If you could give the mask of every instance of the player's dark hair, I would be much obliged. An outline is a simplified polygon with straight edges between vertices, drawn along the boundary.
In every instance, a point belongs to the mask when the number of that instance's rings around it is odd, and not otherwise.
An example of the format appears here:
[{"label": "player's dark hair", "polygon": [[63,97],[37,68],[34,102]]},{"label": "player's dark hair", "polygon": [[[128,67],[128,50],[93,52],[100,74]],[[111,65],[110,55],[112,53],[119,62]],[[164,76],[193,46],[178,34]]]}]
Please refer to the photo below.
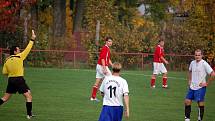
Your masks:
[{"label": "player's dark hair", "polygon": [[106,36],[105,41],[112,40],[113,40],[112,37],[107,37]]},{"label": "player's dark hair", "polygon": [[195,52],[201,52],[201,55],[203,55],[203,51],[200,49],[196,49]]},{"label": "player's dark hair", "polygon": [[164,41],[164,39],[163,38],[159,38],[158,44],[159,43],[162,41]]},{"label": "player's dark hair", "polygon": [[119,73],[122,67],[122,66],[119,62],[115,62],[114,64],[113,62],[113,70],[112,68],[113,72],[118,73]]},{"label": "player's dark hair", "polygon": [[14,52],[15,51],[16,51],[18,46],[14,46],[10,47],[10,55],[15,55]]}]

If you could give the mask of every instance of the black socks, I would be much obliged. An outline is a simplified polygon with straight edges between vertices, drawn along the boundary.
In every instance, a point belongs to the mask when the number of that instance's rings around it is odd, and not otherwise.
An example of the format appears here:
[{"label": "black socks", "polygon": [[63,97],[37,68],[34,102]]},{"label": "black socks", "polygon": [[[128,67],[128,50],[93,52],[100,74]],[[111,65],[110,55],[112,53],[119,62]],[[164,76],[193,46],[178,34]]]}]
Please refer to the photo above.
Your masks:
[{"label": "black socks", "polygon": [[1,98],[0,100],[0,104],[1,106],[4,102]]},{"label": "black socks", "polygon": [[185,118],[186,118],[190,119],[191,107],[191,105],[187,105],[186,107],[185,105]]},{"label": "black socks", "polygon": [[199,121],[203,120],[204,110],[204,106],[199,106],[198,115],[198,120],[201,120]]},{"label": "black socks", "polygon": [[32,116],[32,102],[26,102],[27,115]]},{"label": "black socks", "polygon": [[[198,119],[199,121],[203,120],[204,110],[204,106],[199,106],[198,111]],[[191,107],[191,105],[187,105],[186,107],[185,105],[185,118],[190,119]]]}]

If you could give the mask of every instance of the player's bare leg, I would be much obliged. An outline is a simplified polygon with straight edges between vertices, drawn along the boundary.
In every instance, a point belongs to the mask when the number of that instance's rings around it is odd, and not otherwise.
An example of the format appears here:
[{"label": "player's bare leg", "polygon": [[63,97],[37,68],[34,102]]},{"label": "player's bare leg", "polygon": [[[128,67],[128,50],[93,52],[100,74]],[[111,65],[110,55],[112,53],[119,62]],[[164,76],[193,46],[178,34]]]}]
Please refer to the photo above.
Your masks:
[{"label": "player's bare leg", "polygon": [[188,99],[185,99],[185,121],[190,121],[190,119],[191,107],[192,101]]},{"label": "player's bare leg", "polygon": [[30,90],[27,91],[29,92],[24,93],[23,96],[25,97],[26,101],[26,107],[27,113],[27,117],[29,120],[32,116],[32,96]]},{"label": "player's bare leg", "polygon": [[8,101],[12,95],[13,94],[5,93],[4,95],[0,100],[0,105],[4,104],[3,103]]}]

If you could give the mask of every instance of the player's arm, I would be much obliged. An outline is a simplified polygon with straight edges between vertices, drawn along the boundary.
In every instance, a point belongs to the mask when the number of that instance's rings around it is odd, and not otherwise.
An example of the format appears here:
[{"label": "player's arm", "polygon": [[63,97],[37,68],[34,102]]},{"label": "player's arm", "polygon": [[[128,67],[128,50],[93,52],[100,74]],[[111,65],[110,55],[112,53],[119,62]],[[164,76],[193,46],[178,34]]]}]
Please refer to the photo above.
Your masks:
[{"label": "player's arm", "polygon": [[103,71],[104,74],[107,74],[107,70],[105,64],[105,59],[101,59]]},{"label": "player's arm", "polygon": [[206,84],[204,85],[201,86],[207,86],[211,84],[214,79],[215,75],[215,72],[213,70],[209,75],[210,77],[208,79]]},{"label": "player's arm", "polygon": [[210,74],[210,78],[209,76],[207,83],[206,84],[207,87],[210,83],[211,85],[211,83],[214,79],[215,75],[215,72],[213,70]]},{"label": "player's arm", "polygon": [[102,97],[104,97],[104,87],[105,77],[104,80],[103,80],[101,85],[100,86],[99,90]]},{"label": "player's arm", "polygon": [[215,71],[211,72],[210,77],[209,76],[206,83],[200,83],[199,86],[201,87],[205,87],[211,84],[211,83],[214,79],[214,76],[215,72],[213,72]]},{"label": "player's arm", "polygon": [[192,71],[189,71],[188,74],[188,85],[192,84],[191,83],[192,77]]},{"label": "player's arm", "polygon": [[6,62],[3,67],[2,74],[4,75],[8,75],[8,69],[7,71]]},{"label": "player's arm", "polygon": [[200,83],[199,86],[204,87],[209,85],[213,79],[213,78],[215,75],[215,73],[211,67],[208,63],[205,63],[204,65],[205,69],[209,76],[206,83]]},{"label": "player's arm", "polygon": [[207,86],[211,84],[214,79],[214,76],[211,76],[215,74],[213,70],[212,74],[213,73],[208,79],[207,83],[205,83],[207,84],[202,86]]},{"label": "player's arm", "polygon": [[165,64],[169,64],[169,62],[162,56],[160,57],[161,59]]},{"label": "player's arm", "polygon": [[127,117],[128,119],[129,115],[129,92],[128,85],[126,81],[124,81],[123,86],[123,91],[124,101],[125,109],[125,113],[124,111],[125,117]]},{"label": "player's arm", "polygon": [[109,63],[112,67],[113,65],[113,64],[110,58]]},{"label": "player's arm", "polygon": [[188,71],[189,69],[188,76],[188,85],[190,86],[191,85],[192,77],[192,73],[193,61],[192,61],[189,66],[189,67]]},{"label": "player's arm", "polygon": [[164,54],[161,49],[162,48],[158,48],[157,47],[156,52],[159,57],[165,64],[169,64],[167,60],[164,58]]},{"label": "player's arm", "polygon": [[128,119],[129,115],[129,97],[128,93],[124,93],[124,100],[125,106],[125,110],[124,114],[125,112],[125,117],[127,117]]},{"label": "player's arm", "polygon": [[100,58],[101,58],[101,62],[103,70],[103,73],[106,74],[107,72],[107,70],[105,66],[105,62],[107,51],[107,50],[104,46],[101,51]]},{"label": "player's arm", "polygon": [[33,45],[34,41],[36,37],[35,32],[34,34],[34,30],[32,30],[32,36],[30,41],[24,51],[20,53],[21,58],[24,60],[26,58],[30,51]]},{"label": "player's arm", "polygon": [[104,92],[101,92],[101,96],[104,97]]},{"label": "player's arm", "polygon": [[206,84],[207,87],[210,83],[211,85],[211,82],[214,80],[215,74],[214,70],[213,70],[210,65],[205,65],[209,67],[207,68],[211,68],[209,71],[210,72],[211,71],[211,73],[209,73],[209,74],[210,78],[209,76],[207,83]]},{"label": "player's arm", "polygon": [[213,77],[215,77],[215,72],[213,72],[215,71],[211,72],[210,76]]}]

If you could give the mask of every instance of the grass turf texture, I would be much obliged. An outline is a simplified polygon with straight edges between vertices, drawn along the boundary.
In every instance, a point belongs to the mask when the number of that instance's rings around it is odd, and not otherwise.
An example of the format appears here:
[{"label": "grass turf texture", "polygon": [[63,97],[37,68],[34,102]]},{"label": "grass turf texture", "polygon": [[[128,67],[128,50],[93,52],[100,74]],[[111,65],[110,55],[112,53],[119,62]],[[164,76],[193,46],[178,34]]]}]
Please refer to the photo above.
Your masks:
[{"label": "grass turf texture", "polygon": [[[97,121],[102,107],[102,102],[96,103],[89,100],[91,92],[91,88],[95,80],[95,71],[91,70],[58,69],[53,68],[25,68],[25,78],[32,91],[33,99],[33,113],[38,116],[31,120],[40,121]],[[149,88],[151,71],[126,71],[121,74],[128,82],[130,93],[130,117],[128,121],[181,121],[184,120],[184,98],[186,94],[187,88],[186,72],[169,72],[168,84],[170,88],[166,89],[161,88],[162,84],[161,77],[158,77],[156,81],[156,89]],[[16,94],[6,103],[0,106],[0,121],[23,121],[27,120],[26,117],[25,101],[22,95]],[[206,99],[206,105],[204,119],[206,121],[215,121],[215,104],[214,106],[215,98],[214,94],[215,92],[215,82],[207,88]],[[3,96],[7,83],[6,79],[1,76],[0,79],[0,95]],[[192,105],[191,120],[197,120],[197,106],[195,102]],[[101,101],[101,97],[99,94],[98,97]],[[123,121],[127,121],[127,120],[123,119]]]}]

